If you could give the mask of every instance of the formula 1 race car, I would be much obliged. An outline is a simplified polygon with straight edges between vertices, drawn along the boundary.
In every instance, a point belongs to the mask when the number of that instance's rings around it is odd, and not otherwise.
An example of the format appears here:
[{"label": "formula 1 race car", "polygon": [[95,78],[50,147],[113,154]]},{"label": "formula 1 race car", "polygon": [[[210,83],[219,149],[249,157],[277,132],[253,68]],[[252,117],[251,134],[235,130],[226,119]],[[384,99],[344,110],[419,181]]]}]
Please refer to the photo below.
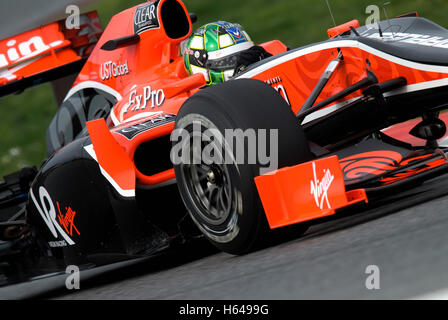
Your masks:
[{"label": "formula 1 race car", "polygon": [[[47,131],[47,159],[39,170],[29,167],[6,177],[0,188],[0,261],[35,259],[32,268],[38,268],[40,263],[54,261],[54,270],[72,264],[87,268],[139,256],[150,256],[196,237],[204,237],[221,250],[233,254],[242,254],[254,249],[278,229],[303,233],[311,223],[353,207],[363,208],[393,190],[409,188],[448,171],[447,149],[442,146],[446,131],[445,123],[439,116],[448,104],[448,30],[416,14],[409,14],[363,27],[355,20],[328,30],[329,40],[292,50],[277,40],[259,44],[273,56],[254,64],[223,84],[208,86],[203,74],[187,75],[180,44],[191,35],[195,18],[180,0],[157,0],[146,2],[115,15],[103,32],[95,12],[83,15],[81,29],[66,29],[63,22],[58,22],[0,41],[0,96],[19,92],[42,82],[52,81],[61,104]],[[406,132],[395,129],[404,124]],[[413,119],[412,127],[405,123]]]}]

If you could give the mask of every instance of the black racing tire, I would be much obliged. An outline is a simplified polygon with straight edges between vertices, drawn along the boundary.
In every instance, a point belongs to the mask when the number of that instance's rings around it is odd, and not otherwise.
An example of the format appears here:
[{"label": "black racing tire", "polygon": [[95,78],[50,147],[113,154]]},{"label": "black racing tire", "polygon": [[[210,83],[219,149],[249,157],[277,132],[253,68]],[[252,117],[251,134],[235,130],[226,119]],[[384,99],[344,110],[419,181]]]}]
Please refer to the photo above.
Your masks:
[{"label": "black racing tire", "polygon": [[[241,79],[228,82],[204,89],[190,97],[182,106],[177,116],[175,128],[188,133],[188,142],[200,130],[200,135],[212,128],[215,136],[211,140],[215,147],[224,145],[223,154],[230,154],[232,161],[219,164],[214,163],[207,167],[204,162],[193,164],[186,161],[177,164],[173,160],[178,187],[183,201],[193,220],[208,240],[222,251],[232,254],[243,254],[255,249],[269,228],[253,177],[260,175],[260,170],[263,166],[258,157],[255,163],[248,158],[249,144],[244,142],[244,162],[237,161],[236,153],[238,143],[245,139],[236,138],[231,147],[229,139],[224,138],[227,129],[241,129],[244,133],[248,129],[266,129],[267,142],[266,146],[270,145],[270,129],[278,130],[278,168],[295,165],[314,159],[302,130],[290,107],[277,91],[263,82],[251,79]],[[193,156],[199,154],[196,150],[176,148],[181,145],[179,135],[176,139],[173,135],[173,154]],[[201,142],[200,149],[202,155],[206,147]],[[274,153],[276,150],[269,150],[266,154]],[[214,142],[222,140],[222,144]]]}]

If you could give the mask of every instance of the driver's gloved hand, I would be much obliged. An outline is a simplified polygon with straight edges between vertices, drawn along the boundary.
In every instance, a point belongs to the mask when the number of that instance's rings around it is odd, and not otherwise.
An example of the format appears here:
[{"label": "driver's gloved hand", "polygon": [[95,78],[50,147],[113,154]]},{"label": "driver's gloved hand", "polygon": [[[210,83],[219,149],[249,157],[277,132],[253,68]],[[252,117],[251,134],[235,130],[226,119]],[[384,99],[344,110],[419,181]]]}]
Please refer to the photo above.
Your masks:
[{"label": "driver's gloved hand", "polygon": [[271,54],[266,51],[263,47],[259,46],[254,46],[252,47],[239,53],[237,59],[237,68],[236,66],[234,75],[238,75],[237,74],[242,72],[247,69],[247,67],[254,63],[255,63],[264,59],[272,56]]}]

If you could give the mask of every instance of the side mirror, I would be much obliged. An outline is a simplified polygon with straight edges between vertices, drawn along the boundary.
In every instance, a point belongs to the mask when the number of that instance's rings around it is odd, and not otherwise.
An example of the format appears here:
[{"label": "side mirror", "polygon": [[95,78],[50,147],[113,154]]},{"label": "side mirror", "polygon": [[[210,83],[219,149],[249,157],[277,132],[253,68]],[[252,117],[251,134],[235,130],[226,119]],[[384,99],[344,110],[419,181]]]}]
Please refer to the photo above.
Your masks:
[{"label": "side mirror", "polygon": [[189,13],[190,19],[193,24],[196,22],[197,22],[198,18],[196,14],[194,13]]}]

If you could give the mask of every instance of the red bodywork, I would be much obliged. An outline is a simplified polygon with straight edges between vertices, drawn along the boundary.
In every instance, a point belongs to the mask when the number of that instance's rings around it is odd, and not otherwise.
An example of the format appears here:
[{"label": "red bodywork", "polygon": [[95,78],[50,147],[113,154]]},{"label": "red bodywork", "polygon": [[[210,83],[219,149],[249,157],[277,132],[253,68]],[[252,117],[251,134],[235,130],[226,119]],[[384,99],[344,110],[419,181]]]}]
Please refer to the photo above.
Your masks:
[{"label": "red bodywork", "polygon": [[[175,1],[182,10],[188,25],[184,32],[170,38],[161,9],[169,0],[148,1],[145,6],[154,4],[156,18],[160,25],[138,33],[138,38],[119,46],[113,50],[105,50],[103,46],[111,40],[121,39],[135,35],[134,23],[137,18],[136,13],[142,5],[131,8],[114,16],[98,41],[68,94],[68,98],[82,88],[101,88],[119,99],[113,108],[106,124],[104,120],[96,120],[87,124],[96,159],[111,183],[125,195],[134,196],[136,185],[155,186],[175,179],[174,170],[170,169],[148,176],[139,171],[133,160],[136,150],[142,143],[169,135],[174,128],[174,121],[142,132],[130,139],[118,134],[118,130],[135,127],[144,122],[164,115],[177,114],[184,101],[207,83],[201,74],[190,76],[186,72],[181,54],[181,42],[189,37],[193,29],[187,9],[181,1]],[[380,82],[400,77],[406,77],[408,89],[418,85],[437,82],[448,78],[448,67],[431,66],[403,60],[381,52],[352,40],[325,42],[313,45],[269,61],[243,74],[240,78],[253,78],[266,82],[276,89],[291,106],[296,114],[310,95],[328,64],[338,56],[338,49],[343,52],[344,60],[319,96],[316,103],[321,102],[366,77],[366,60]],[[370,174],[379,175],[412,161],[399,154],[373,151],[374,154],[364,155],[360,154],[340,159],[336,155],[276,171],[256,178],[256,183],[270,224],[273,228],[334,214],[337,210],[355,203],[368,201],[363,189],[346,191],[347,184],[354,169],[375,164]],[[19,61],[9,61],[6,56],[0,56],[0,84],[5,84],[15,79],[81,59],[83,55],[73,48],[74,42],[61,29],[59,24],[55,23],[13,38],[20,42],[38,35],[50,46],[39,53],[39,59],[13,74],[15,78],[6,76]],[[363,95],[360,90],[316,112],[322,116],[343,104]],[[280,41],[272,41],[261,45],[274,55],[281,54],[288,50]],[[358,25],[354,21],[328,31],[331,38]],[[427,167],[386,178],[385,184],[400,180],[422,171]],[[12,44],[11,38],[0,42],[0,51],[5,53]],[[447,163],[446,159],[430,161],[429,168]],[[26,61],[33,61],[38,53],[26,56]],[[387,158],[391,161],[378,161],[378,156]]]},{"label": "red bodywork", "polygon": [[70,30],[65,27],[65,20],[54,22],[44,26],[0,41],[0,85],[10,84],[16,81],[65,66],[71,63],[74,63],[88,57],[91,53],[96,43],[102,32],[100,21],[96,12],[91,12],[80,16],[82,22],[78,29],[74,29]]}]

